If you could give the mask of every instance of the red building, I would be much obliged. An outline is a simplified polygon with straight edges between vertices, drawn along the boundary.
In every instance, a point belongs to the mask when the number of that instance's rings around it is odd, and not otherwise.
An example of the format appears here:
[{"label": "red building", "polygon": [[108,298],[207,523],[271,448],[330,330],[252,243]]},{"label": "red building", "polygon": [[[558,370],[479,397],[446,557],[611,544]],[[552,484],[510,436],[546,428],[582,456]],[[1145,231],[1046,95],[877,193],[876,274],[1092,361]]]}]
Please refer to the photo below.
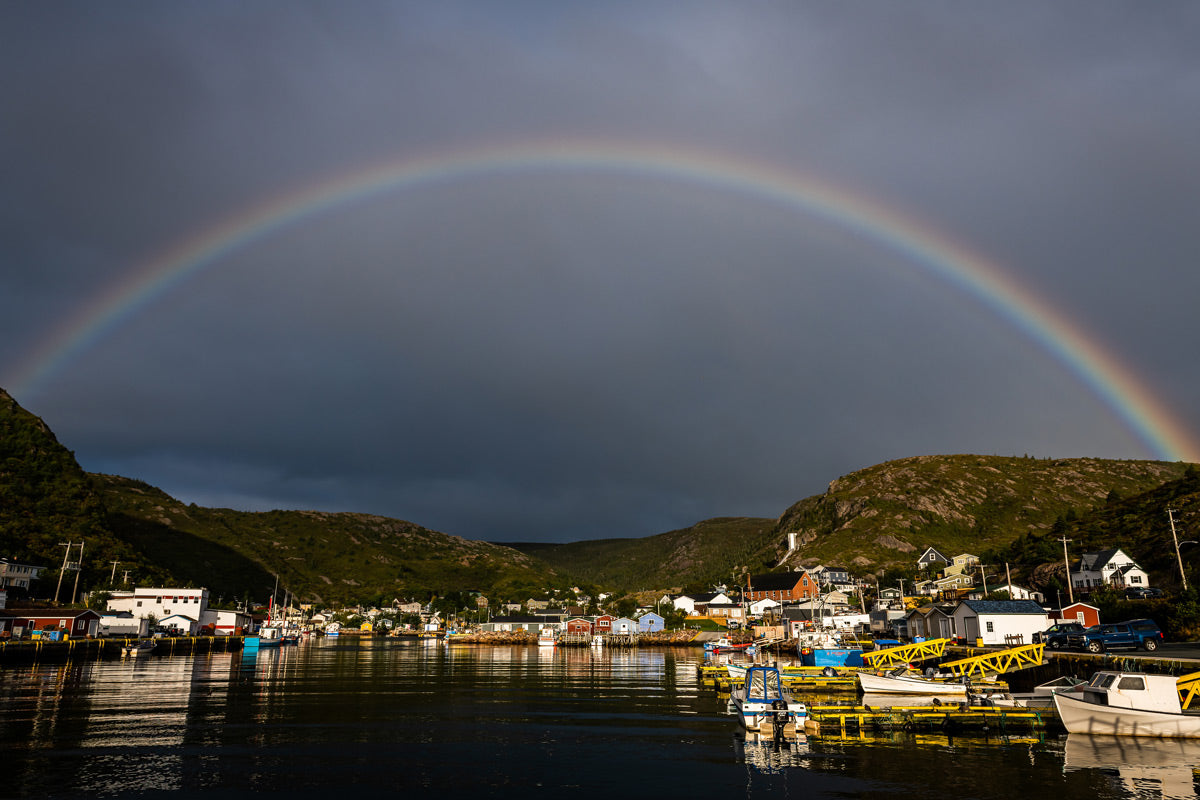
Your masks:
[{"label": "red building", "polygon": [[806,571],[774,573],[750,576],[745,598],[745,602],[751,603],[763,599],[770,599],[781,603],[799,601],[820,596],[819,587]]},{"label": "red building", "polygon": [[21,635],[28,635],[34,631],[47,632],[54,631],[72,638],[87,638],[94,637],[98,631],[100,615],[91,609],[14,609],[0,610],[0,629],[12,636]]},{"label": "red building", "polygon": [[585,634],[590,635],[592,632],[592,622],[585,618],[577,617],[568,620],[566,624],[566,632],[569,634]]}]

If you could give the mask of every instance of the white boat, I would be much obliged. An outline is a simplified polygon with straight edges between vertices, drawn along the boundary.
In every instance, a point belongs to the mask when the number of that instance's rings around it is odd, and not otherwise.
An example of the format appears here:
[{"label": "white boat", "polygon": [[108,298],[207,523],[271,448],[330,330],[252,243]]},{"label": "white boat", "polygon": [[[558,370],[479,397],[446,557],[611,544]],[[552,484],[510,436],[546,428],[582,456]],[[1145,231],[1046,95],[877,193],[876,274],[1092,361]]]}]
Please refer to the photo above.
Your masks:
[{"label": "white boat", "polygon": [[557,645],[557,635],[554,629],[549,627],[542,627],[539,633],[538,640],[538,646],[547,646],[552,647]]},{"label": "white boat", "polygon": [[142,639],[133,643],[122,646],[122,656],[135,657],[147,655],[154,651],[156,644],[153,639]]},{"label": "white boat", "polygon": [[1185,711],[1181,707],[1176,677],[1141,673],[1103,671],[1095,673],[1088,684],[1054,692],[1054,703],[1064,726],[1069,733],[1168,738],[1200,739],[1200,713]]},{"label": "white boat", "polygon": [[931,679],[909,674],[896,674],[878,675],[866,672],[858,672],[859,685],[865,693],[882,693],[919,695],[966,696],[969,685],[958,680],[951,682],[945,680]]},{"label": "white boat", "polygon": [[262,648],[279,646],[283,641],[283,630],[279,626],[267,624],[260,627],[258,634],[258,646]]},{"label": "white boat", "polygon": [[781,738],[788,735],[787,726],[792,725],[791,736],[802,734],[807,716],[807,708],[803,703],[793,698],[784,688],[779,670],[773,667],[755,666],[748,668],[742,683],[731,691],[731,705],[745,730],[763,733],[770,732],[774,737]]}]

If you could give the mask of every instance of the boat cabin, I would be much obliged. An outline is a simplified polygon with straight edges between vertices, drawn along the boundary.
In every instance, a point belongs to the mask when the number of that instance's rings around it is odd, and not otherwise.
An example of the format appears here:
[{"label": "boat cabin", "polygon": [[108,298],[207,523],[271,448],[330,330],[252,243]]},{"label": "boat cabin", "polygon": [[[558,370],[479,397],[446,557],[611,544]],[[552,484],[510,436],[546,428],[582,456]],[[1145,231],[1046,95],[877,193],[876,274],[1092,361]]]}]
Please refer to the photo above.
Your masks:
[{"label": "boat cabin", "polygon": [[1094,674],[1087,686],[1081,685],[1072,691],[1082,693],[1081,699],[1091,703],[1116,708],[1125,708],[1172,713],[1181,713],[1181,708],[1177,686],[1177,678],[1173,676],[1101,671]]}]

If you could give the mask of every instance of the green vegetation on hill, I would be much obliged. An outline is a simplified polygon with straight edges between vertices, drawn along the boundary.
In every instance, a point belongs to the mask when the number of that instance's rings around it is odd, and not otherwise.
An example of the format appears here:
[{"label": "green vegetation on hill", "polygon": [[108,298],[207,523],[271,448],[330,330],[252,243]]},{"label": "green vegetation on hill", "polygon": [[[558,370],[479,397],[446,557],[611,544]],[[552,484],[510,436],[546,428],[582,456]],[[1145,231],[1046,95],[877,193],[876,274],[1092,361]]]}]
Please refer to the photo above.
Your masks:
[{"label": "green vegetation on hill", "polygon": [[[98,476],[107,508],[127,519],[145,522],[137,531],[144,546],[157,546],[157,552],[179,570],[223,550],[237,552],[267,573],[278,573],[280,585],[306,601],[336,604],[365,601],[384,603],[397,599],[421,599],[466,589],[524,599],[555,580],[553,570],[512,549],[444,534],[404,521],[364,514],[309,511],[243,512],[186,505],[142,482],[110,476]],[[266,600],[273,582],[259,577],[257,600]],[[171,555],[177,548],[187,555]]]},{"label": "green vegetation on hill", "polygon": [[796,532],[800,545],[786,563],[809,566],[819,563],[835,563],[860,573],[913,564],[926,547],[934,546],[949,557],[963,552],[978,553],[1006,545],[1024,535],[1049,530],[1058,517],[1072,511],[1078,514],[1104,504],[1114,492],[1125,496],[1141,493],[1183,476],[1189,465],[1181,463],[1106,460],[1093,458],[1044,460],[1034,458],[958,455],[918,457],[883,463],[834,480],[825,493],[793,504],[781,517],[776,532],[781,549],[788,532]]},{"label": "green vegetation on hill", "polygon": [[645,589],[680,587],[718,583],[736,583],[746,571],[759,572],[772,566],[760,560],[774,537],[775,519],[737,517],[709,519],[687,528],[639,539],[607,539],[560,544],[518,543],[510,546],[546,561],[562,572],[579,580],[624,592],[635,592]]},{"label": "green vegetation on hill", "polygon": [[[821,564],[845,567],[856,575],[911,569],[923,549],[932,545],[947,555],[969,552],[1012,567],[1013,577],[1043,591],[1062,581],[1060,537],[1072,538],[1072,554],[1122,546],[1151,573],[1152,583],[1171,585],[1177,572],[1165,508],[1177,508],[1181,540],[1200,538],[1196,528],[1200,478],[1194,465],[1148,461],[1011,458],[966,455],[914,457],[877,465],[834,480],[825,493],[797,502],[779,518],[718,518],[648,538],[505,546],[461,539],[404,521],[363,514],[308,511],[243,512],[186,505],[140,480],[86,474],[42,421],[0,391],[0,556],[49,567],[55,581],[65,541],[85,541],[81,589],[109,589],[115,560],[118,586],[126,569],[138,585],[206,585],[217,598],[264,600],[276,582],[303,600],[331,604],[454,596],[477,589],[493,601],[520,600],[575,583],[626,592],[737,583],[745,574]],[[1189,564],[1200,558],[1200,545],[1189,545]],[[799,545],[788,551],[790,533]]]}]

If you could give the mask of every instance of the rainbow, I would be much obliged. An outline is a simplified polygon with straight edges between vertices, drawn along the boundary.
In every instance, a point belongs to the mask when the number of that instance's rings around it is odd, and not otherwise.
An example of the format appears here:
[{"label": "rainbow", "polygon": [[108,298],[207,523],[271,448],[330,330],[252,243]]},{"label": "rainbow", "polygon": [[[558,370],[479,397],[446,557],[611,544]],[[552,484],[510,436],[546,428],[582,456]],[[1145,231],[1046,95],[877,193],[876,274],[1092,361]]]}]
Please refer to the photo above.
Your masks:
[{"label": "rainbow", "polygon": [[275,236],[296,223],[346,205],[438,183],[536,171],[597,171],[606,173],[656,176],[767,200],[847,229],[903,256],[906,262],[967,294],[1035,341],[1097,395],[1157,459],[1200,461],[1200,448],[1188,430],[1141,384],[1136,376],[1055,308],[1014,281],[996,265],[940,233],[891,209],[811,177],[716,153],[665,146],[560,141],[550,143],[484,147],[395,160],[328,180],[254,206],[169,248],[132,270],[125,280],[95,298],[26,357],[8,382],[15,394],[33,394],[48,378],[131,316],[200,271],[253,242]]}]

